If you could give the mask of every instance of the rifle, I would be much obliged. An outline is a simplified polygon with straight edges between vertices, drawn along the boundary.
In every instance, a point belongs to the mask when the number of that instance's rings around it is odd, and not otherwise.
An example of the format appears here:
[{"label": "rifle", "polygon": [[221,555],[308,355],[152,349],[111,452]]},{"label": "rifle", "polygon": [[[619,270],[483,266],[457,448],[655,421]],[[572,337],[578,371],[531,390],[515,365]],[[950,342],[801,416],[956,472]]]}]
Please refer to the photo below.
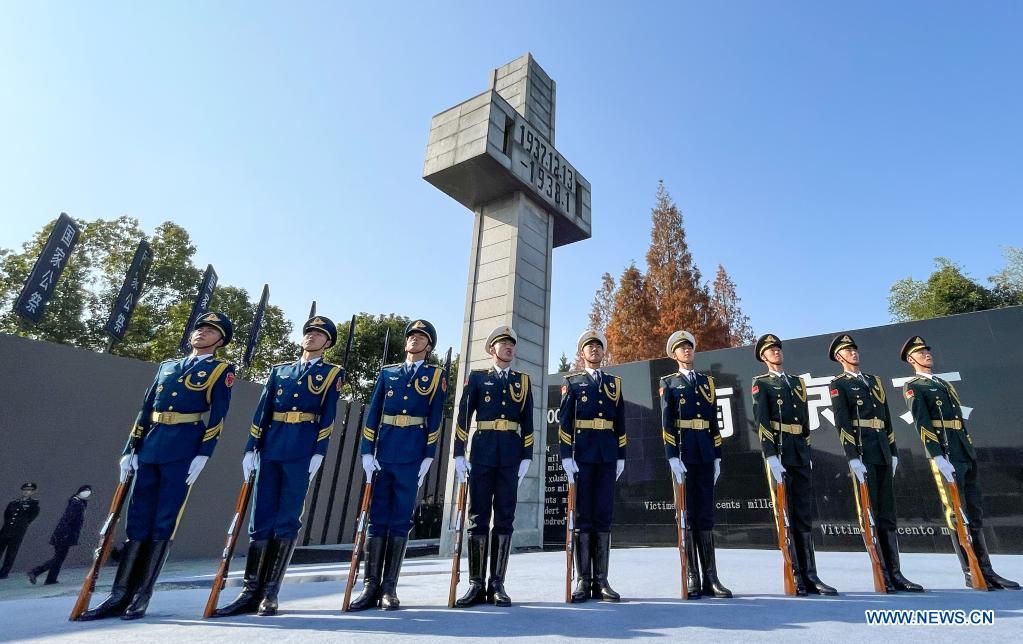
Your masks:
[{"label": "rifle", "polygon": [[[885,571],[878,552],[878,543],[871,502],[865,475],[863,481],[859,481],[852,471],[854,490],[860,511],[858,521],[864,543],[871,562],[872,574],[875,592],[888,592],[885,580]],[[861,464],[863,459],[862,434],[862,428],[858,405],[856,409],[857,425],[857,443]]]},{"label": "rifle", "polygon": [[[69,621],[77,621],[88,609],[90,600],[103,565],[109,556],[112,547],[117,524],[125,502],[130,493],[135,474],[134,469],[129,469],[124,480],[119,483],[115,490],[107,516],[99,532],[100,541],[94,552],[93,562],[87,572],[82,587],[69,617]],[[134,446],[129,453],[133,457],[135,453]]]},{"label": "rifle", "polygon": [[[967,557],[972,589],[985,591],[988,589],[979,565],[973,546],[973,541],[968,529],[969,520],[962,506],[957,483],[954,481],[941,483],[942,475],[938,472],[936,482],[947,486],[949,499],[953,509],[955,533],[953,539],[957,538],[961,548]],[[948,461],[948,447],[946,429],[940,403],[937,407],[942,426],[942,447],[943,453]]]},{"label": "rifle", "polygon": [[[685,483],[683,478],[682,482],[675,482],[675,491],[676,521],[678,540],[678,547],[681,564],[681,597],[685,600],[689,599],[688,586],[688,563],[687,556],[688,520],[685,497]],[[672,471],[671,476],[675,476]]]},{"label": "rifle", "polygon": [[[359,566],[368,528],[368,512],[372,493],[373,481],[375,476],[375,472],[364,483],[357,521],[355,537],[353,541],[353,550],[342,605],[342,612],[348,612],[351,601],[351,594],[358,575]],[[381,370],[386,363],[389,347],[389,328],[385,334],[383,355],[381,361]],[[374,459],[375,451],[376,442],[374,442]]]},{"label": "rifle", "polygon": [[[781,478],[775,481],[773,487],[776,529],[778,536],[778,545],[783,557],[783,586],[785,594],[792,596],[797,595],[793,556],[793,542],[788,515],[787,498],[787,491],[783,472]],[[778,440],[778,457],[780,461],[784,452],[784,432],[779,425]],[[777,401],[779,423],[783,422],[782,410],[783,402],[780,396]],[[765,458],[765,471],[770,487],[773,478],[770,468]]]},{"label": "rifle", "polygon": [[566,515],[566,572],[565,595],[565,603],[572,603],[572,582],[574,578],[574,544],[573,535],[575,527],[576,499],[576,484],[570,475],[568,485],[568,493]]},{"label": "rifle", "polygon": [[466,497],[467,487],[466,483],[459,482],[458,487],[458,493],[455,519],[452,528],[454,536],[452,566],[448,597],[448,609],[455,606],[457,586],[460,579],[460,559],[463,541],[463,526],[466,509]]},{"label": "rifle", "polygon": [[220,561],[203,614],[204,619],[212,616],[216,610],[220,594],[225,586],[230,564],[242,526],[242,522],[246,513],[255,483],[257,472],[254,467],[242,486],[236,501],[234,514],[229,524],[225,544]]}]

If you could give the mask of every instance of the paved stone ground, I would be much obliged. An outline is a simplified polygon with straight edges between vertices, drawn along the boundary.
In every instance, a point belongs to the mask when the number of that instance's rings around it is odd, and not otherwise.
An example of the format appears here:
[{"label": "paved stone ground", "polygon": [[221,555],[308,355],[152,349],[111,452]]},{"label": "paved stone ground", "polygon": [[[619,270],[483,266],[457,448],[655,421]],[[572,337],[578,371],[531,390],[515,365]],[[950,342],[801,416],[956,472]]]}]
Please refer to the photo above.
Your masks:
[{"label": "paved stone ground", "polygon": [[[454,611],[445,607],[450,560],[434,558],[408,559],[399,587],[403,608],[395,612],[374,611],[341,615],[340,606],[347,565],[313,565],[293,567],[281,596],[282,614],[272,618],[249,617],[205,621],[200,618],[214,567],[213,561],[169,562],[145,620],[137,622],[109,621],[73,624],[66,620],[84,570],[66,570],[59,586],[30,586],[23,577],[0,581],[0,641],[149,642],[207,641],[220,636],[243,637],[247,641],[298,642],[314,638],[332,641],[424,642],[457,636],[468,639],[523,639],[550,641],[652,640],[694,638],[699,641],[784,640],[848,641],[868,637],[901,641],[913,638],[947,641],[979,636],[989,639],[1016,640],[1023,629],[1023,592],[1004,591],[984,593],[964,589],[954,555],[903,554],[904,574],[928,588],[929,593],[880,596],[873,592],[865,553],[817,553],[821,577],[842,591],[840,598],[790,598],[781,593],[780,556],[774,551],[720,550],[718,555],[722,581],[736,593],[732,600],[680,601],[677,552],[671,548],[615,549],[612,554],[612,583],[626,600],[619,604],[590,602],[568,606],[562,602],[564,554],[553,552],[512,555],[507,586],[516,606],[502,609],[490,606]],[[863,610],[876,608],[995,610],[995,624],[982,626],[866,626]],[[1005,576],[1023,580],[1023,556],[995,556],[995,568]],[[109,569],[96,596],[97,602],[109,586]],[[225,602],[235,595],[233,587],[224,591]]]}]

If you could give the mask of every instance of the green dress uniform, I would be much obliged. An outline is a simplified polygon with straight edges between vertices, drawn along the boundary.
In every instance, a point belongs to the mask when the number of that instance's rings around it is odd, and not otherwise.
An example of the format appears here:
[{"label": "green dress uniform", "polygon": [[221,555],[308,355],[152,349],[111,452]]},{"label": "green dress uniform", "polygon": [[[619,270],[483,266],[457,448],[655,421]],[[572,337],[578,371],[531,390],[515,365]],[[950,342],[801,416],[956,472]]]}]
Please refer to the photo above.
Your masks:
[{"label": "green dress uniform", "polygon": [[[862,373],[855,374],[847,371],[833,377],[830,390],[835,426],[847,458],[860,460],[867,471],[865,476],[874,517],[886,586],[891,593],[897,590],[920,592],[923,588],[905,578],[901,572],[896,532],[897,526],[892,457],[897,454],[896,438],[882,381],[878,376]],[[828,356],[837,363],[836,353],[845,348],[858,348],[849,334],[842,334],[833,339]],[[853,481],[857,511],[862,513],[854,476]]]},{"label": "green dress uniform", "polygon": [[[955,528],[956,517],[942,478],[934,459],[943,456],[955,469],[954,478],[967,514],[968,527],[981,571],[990,588],[1019,589],[1019,583],[1001,577],[993,570],[983,530],[982,492],[979,484],[976,452],[963,415],[959,394],[951,383],[932,374],[918,374],[903,385],[903,394],[930,461],[931,468],[945,514],[946,522],[951,532],[953,546],[960,562],[968,588],[972,587],[967,556],[961,548]],[[912,336],[903,346],[901,357],[904,362],[916,351],[930,348],[920,336]]]},{"label": "green dress uniform", "polygon": [[[793,540],[793,565],[798,595],[801,586],[805,591],[834,596],[838,591],[821,581],[817,575],[812,533],[813,490],[812,481],[810,418],[805,384],[801,378],[770,371],[754,377],[752,384],[754,422],[765,461],[772,456],[777,457],[785,470],[786,498]],[[782,341],[772,334],[764,334],[755,345],[755,358],[763,363],[762,353],[772,347],[782,348]],[[773,500],[776,486],[769,485]]]}]

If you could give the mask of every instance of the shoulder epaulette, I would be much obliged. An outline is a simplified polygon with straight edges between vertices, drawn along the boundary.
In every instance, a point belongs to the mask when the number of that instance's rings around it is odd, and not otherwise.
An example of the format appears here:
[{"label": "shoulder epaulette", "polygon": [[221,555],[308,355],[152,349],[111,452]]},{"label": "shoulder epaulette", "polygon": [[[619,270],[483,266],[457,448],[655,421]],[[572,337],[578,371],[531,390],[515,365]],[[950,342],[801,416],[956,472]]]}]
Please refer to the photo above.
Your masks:
[{"label": "shoulder epaulette", "polygon": [[661,377],[660,380],[668,380],[675,377],[679,375],[679,372],[675,372]]},{"label": "shoulder epaulette", "polygon": [[753,377],[753,381],[759,380],[759,379],[768,377],[771,375],[770,372],[768,372],[754,376]]},{"label": "shoulder epaulette", "polygon": [[285,361],[287,362],[282,362],[273,364],[271,368],[275,368],[281,366],[289,365],[294,363],[294,361]]},{"label": "shoulder epaulette", "polygon": [[471,373],[485,373],[489,372],[490,368],[486,369],[473,369],[469,372]]},{"label": "shoulder epaulette", "polygon": [[383,369],[384,368],[390,368],[397,367],[403,364],[404,363],[398,362],[400,363],[396,363],[384,365]]},{"label": "shoulder epaulette", "polygon": [[576,371],[572,372],[569,372],[564,374],[564,378],[566,379],[570,379],[570,378],[582,375],[586,375],[586,371]]},{"label": "shoulder epaulette", "polygon": [[839,380],[840,379],[844,378],[848,375],[844,372],[843,372],[832,377],[831,382],[835,382]]}]

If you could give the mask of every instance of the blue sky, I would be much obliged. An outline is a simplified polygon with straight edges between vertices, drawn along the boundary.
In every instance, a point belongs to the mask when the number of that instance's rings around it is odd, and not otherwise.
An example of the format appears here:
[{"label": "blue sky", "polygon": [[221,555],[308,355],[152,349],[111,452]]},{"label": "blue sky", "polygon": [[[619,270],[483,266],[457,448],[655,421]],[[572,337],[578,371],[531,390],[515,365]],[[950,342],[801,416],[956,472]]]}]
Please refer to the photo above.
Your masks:
[{"label": "blue sky", "polygon": [[223,282],[257,291],[268,281],[274,301],[298,324],[315,297],[322,312],[341,320],[358,311],[428,317],[438,326],[441,347],[459,344],[472,216],[421,178],[430,117],[486,89],[490,70],[530,50],[557,82],[557,147],[593,184],[593,238],[555,250],[551,360],[573,348],[603,270],[618,275],[630,260],[643,261],[656,182],[663,179],[684,213],[693,256],[709,279],[720,262],[731,274],[756,331],[795,337],[888,323],[887,291],[896,279],[929,275],[934,255],[948,256],[981,279],[1002,267],[1001,245],[1023,245],[1023,93],[1018,62],[1023,59],[1023,6],[1015,2],[892,2],[562,3],[522,1],[501,8],[489,3],[199,3],[2,3],[0,11],[0,247],[14,248],[62,210],[80,218],[136,216],[149,231],[168,218],[188,228],[198,248],[197,264],[214,263]]}]

